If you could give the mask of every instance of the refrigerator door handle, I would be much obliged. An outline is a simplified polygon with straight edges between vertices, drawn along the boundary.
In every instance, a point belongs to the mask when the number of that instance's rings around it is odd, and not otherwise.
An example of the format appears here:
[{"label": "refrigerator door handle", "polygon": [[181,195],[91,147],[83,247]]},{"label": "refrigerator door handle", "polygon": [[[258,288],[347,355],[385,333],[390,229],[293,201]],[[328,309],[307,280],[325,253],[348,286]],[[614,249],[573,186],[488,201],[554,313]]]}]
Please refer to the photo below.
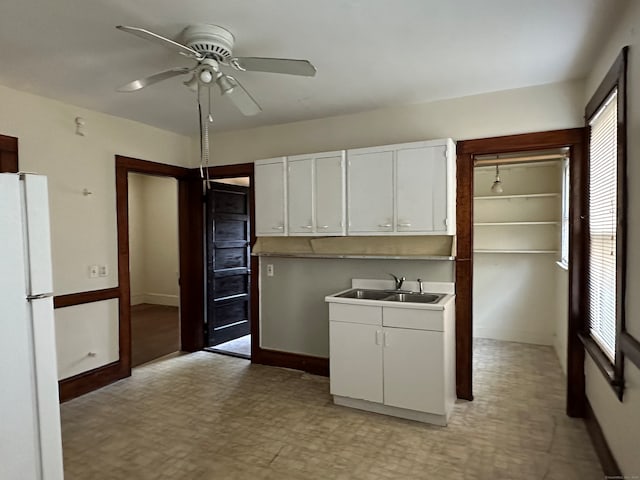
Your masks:
[{"label": "refrigerator door handle", "polygon": [[26,297],[28,301],[31,301],[46,298],[53,297],[53,293],[43,293],[41,294],[29,295]]}]

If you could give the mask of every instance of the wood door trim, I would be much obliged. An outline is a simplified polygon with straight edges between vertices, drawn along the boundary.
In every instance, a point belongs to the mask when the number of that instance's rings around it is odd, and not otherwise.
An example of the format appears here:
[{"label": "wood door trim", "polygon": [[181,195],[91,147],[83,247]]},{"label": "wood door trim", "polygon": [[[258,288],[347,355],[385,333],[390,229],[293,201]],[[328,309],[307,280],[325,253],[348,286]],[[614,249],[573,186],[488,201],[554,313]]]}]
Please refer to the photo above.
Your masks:
[{"label": "wood door trim", "polygon": [[584,176],[584,150],[585,134],[583,128],[568,129],[461,141],[457,143],[457,212],[456,301],[456,359],[457,393],[459,398],[472,399],[472,340],[473,336],[472,303],[473,275],[473,162],[475,155],[538,150],[565,147],[569,147],[571,160],[570,177],[570,239],[568,337],[567,348],[567,414],[576,417],[583,417],[585,402],[584,365],[584,350],[578,336],[582,329],[583,311],[579,291],[580,279],[583,272],[583,250],[580,219],[585,207],[585,199],[580,196],[580,186]]},{"label": "wood door trim", "polygon": [[18,138],[2,135],[0,135],[0,173],[16,173],[19,171],[18,164]]},{"label": "wood door trim", "polygon": [[55,296],[54,299],[54,308],[62,308],[84,304],[119,298],[120,294],[120,289],[116,287],[104,289],[80,292]]},{"label": "wood door trim", "polygon": [[18,153],[18,138],[10,136],[0,135],[0,150]]}]

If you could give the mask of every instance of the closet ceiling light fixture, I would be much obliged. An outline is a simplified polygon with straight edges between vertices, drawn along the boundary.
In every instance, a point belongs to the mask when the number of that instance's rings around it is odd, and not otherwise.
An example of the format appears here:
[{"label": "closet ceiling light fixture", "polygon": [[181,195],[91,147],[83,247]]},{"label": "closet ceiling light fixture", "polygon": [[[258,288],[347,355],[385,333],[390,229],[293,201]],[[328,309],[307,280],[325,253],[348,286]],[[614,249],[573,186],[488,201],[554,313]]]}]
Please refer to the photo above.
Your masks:
[{"label": "closet ceiling light fixture", "polygon": [[503,192],[502,182],[499,175],[499,167],[500,166],[496,165],[496,173],[495,180],[491,188],[491,192],[499,194]]}]

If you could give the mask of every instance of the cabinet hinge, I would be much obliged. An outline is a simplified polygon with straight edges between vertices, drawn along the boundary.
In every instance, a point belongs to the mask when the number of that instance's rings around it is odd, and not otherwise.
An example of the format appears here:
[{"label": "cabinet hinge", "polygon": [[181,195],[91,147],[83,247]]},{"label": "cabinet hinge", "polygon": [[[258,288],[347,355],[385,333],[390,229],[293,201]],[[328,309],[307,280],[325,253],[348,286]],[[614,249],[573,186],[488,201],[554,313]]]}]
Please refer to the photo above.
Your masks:
[{"label": "cabinet hinge", "polygon": [[444,225],[447,226],[448,226],[448,218],[445,218],[444,221]]}]

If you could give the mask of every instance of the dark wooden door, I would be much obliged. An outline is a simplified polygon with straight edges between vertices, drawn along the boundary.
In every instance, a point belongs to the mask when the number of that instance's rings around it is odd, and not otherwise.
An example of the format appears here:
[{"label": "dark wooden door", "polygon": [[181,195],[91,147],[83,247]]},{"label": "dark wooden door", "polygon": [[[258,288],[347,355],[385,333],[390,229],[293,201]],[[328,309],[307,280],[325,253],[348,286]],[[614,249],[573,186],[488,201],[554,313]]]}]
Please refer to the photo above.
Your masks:
[{"label": "dark wooden door", "polygon": [[212,182],[207,197],[207,315],[205,327],[205,343],[210,347],[250,334],[250,240],[249,191],[247,187]]}]

